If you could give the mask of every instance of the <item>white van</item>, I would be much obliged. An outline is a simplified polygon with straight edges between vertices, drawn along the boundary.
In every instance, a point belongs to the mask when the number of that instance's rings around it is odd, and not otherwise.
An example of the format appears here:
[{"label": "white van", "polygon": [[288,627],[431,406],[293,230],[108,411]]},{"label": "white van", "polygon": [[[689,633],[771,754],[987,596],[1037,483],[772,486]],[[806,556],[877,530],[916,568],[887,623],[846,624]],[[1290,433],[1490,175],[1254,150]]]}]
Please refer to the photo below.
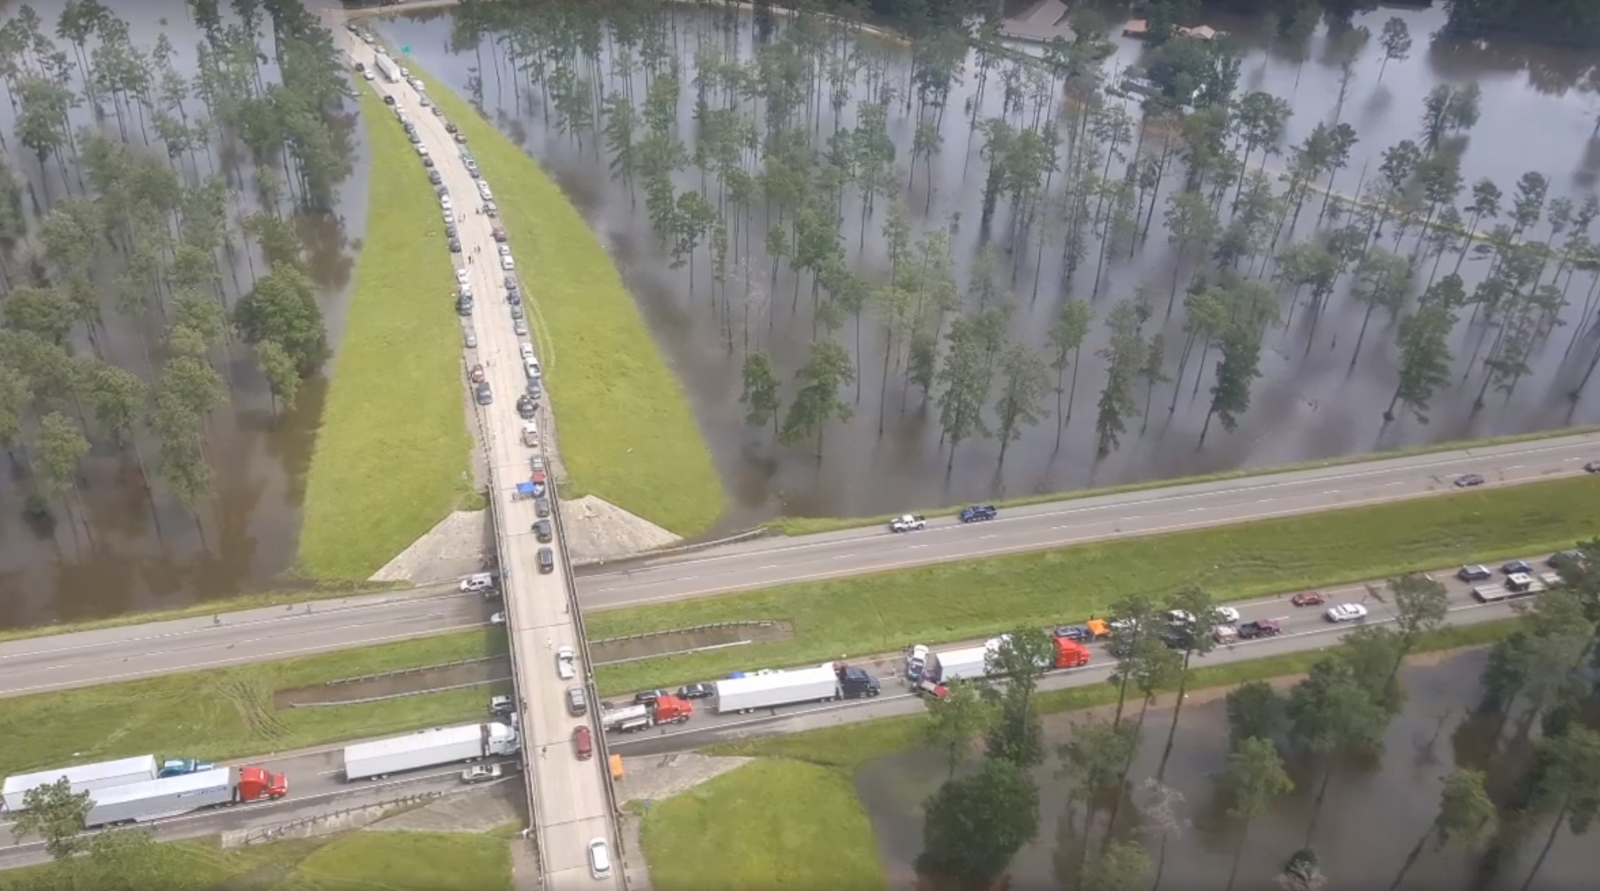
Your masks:
[{"label": "white van", "polygon": [[530,361],[535,359],[534,350],[530,342],[519,342],[520,355],[524,362]]},{"label": "white van", "polygon": [[524,363],[525,374],[531,380],[538,380],[541,376],[541,369],[537,358],[527,358]]},{"label": "white van", "polygon": [[534,422],[529,421],[522,424],[521,435],[523,444],[528,447],[536,447],[538,444],[538,428]]},{"label": "white van", "polygon": [[491,591],[495,588],[494,576],[489,573],[477,573],[462,579],[459,585],[459,591],[464,592]]}]

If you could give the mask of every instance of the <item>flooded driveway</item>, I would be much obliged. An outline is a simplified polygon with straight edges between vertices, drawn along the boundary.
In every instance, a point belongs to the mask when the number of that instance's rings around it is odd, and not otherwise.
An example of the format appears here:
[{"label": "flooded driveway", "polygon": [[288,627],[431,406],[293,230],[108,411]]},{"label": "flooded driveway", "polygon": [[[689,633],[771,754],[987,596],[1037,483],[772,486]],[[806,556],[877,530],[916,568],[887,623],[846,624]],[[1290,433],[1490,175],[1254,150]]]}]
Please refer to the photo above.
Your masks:
[{"label": "flooded driveway", "polygon": [[[887,187],[911,213],[913,236],[947,227],[966,311],[1012,302],[1004,333],[1048,360],[1047,331],[1068,297],[1091,301],[1094,315],[1065,430],[1058,443],[1055,386],[1073,375],[1051,371],[1038,426],[1023,426],[1000,466],[1000,442],[981,431],[962,442],[951,462],[937,401],[911,382],[907,337],[890,334],[871,296],[859,317],[843,304],[821,319],[811,275],[766,252],[769,226],[786,233],[794,215],[758,197],[741,210],[711,167],[696,167],[697,106],[735,108],[754,124],[765,121],[768,101],[751,87],[728,88],[730,69],[756,80],[757,35],[748,16],[704,13],[683,4],[644,8],[622,33],[603,15],[544,20],[559,3],[480,30],[443,9],[394,18],[378,28],[462,94],[554,173],[616,258],[660,346],[684,382],[735,502],[725,527],[775,515],[859,515],[1289,462],[1593,422],[1600,413],[1593,391],[1568,399],[1600,341],[1579,320],[1593,301],[1589,272],[1559,278],[1569,300],[1558,327],[1532,350],[1514,399],[1492,389],[1477,410],[1482,352],[1498,327],[1464,309],[1450,338],[1455,382],[1435,394],[1427,425],[1409,416],[1383,421],[1399,374],[1395,319],[1377,312],[1356,357],[1365,314],[1345,275],[1320,315],[1279,289],[1281,324],[1269,326],[1248,410],[1231,433],[1213,426],[1203,449],[1196,446],[1206,420],[1217,352],[1196,350],[1177,381],[1186,322],[1181,293],[1169,317],[1169,292],[1187,279],[1163,232],[1166,199],[1183,181],[1176,163],[1160,185],[1147,239],[1106,248],[1093,236],[1076,273],[1063,285],[1064,235],[1055,221],[1017,225],[1004,198],[987,232],[980,222],[986,169],[981,122],[1004,114],[1014,127],[1070,126],[1083,107],[1046,90],[1051,84],[1000,57],[979,81],[980,57],[972,52],[943,109],[925,112],[922,125],[939,124],[936,155],[920,154],[911,51],[896,42],[815,28],[798,53],[821,73],[801,80],[795,132],[819,155],[835,134],[861,124],[860,108],[884,101],[886,137],[895,145],[895,181]],[[1548,196],[1583,204],[1600,169],[1592,58],[1543,48],[1430,41],[1443,11],[1387,10],[1356,19],[1375,34],[1389,15],[1405,19],[1416,44],[1409,58],[1384,63],[1375,37],[1349,66],[1326,28],[1298,48],[1270,38],[1257,23],[1218,17],[1212,24],[1237,35],[1244,48],[1238,91],[1264,90],[1290,103],[1293,112],[1263,169],[1271,180],[1284,170],[1290,148],[1320,123],[1349,122],[1359,136],[1334,192],[1374,181],[1384,149],[1402,139],[1417,140],[1424,97],[1437,85],[1481,88],[1480,120],[1445,143],[1467,184],[1490,177],[1508,197],[1530,169],[1549,178]],[[674,130],[690,158],[672,177],[678,192],[702,191],[724,215],[730,242],[719,289],[706,239],[678,263],[651,228],[641,188],[629,188],[605,144],[603,97],[632,97],[637,110],[669,61],[681,71]],[[740,371],[748,351],[767,351],[786,382],[804,361],[816,330],[828,328],[850,355],[858,383],[840,388],[854,419],[827,427],[820,464],[810,443],[775,445],[770,425],[747,426]],[[1156,309],[1143,334],[1163,333],[1167,349],[1153,388],[1139,381],[1120,449],[1096,461],[1095,410],[1105,378],[1106,321],[1115,302],[1144,292]],[[844,262],[876,285],[888,279],[889,260],[883,228],[892,200],[847,185],[839,211]],[[1418,255],[1419,280],[1453,271],[1458,252],[1418,244],[1419,228],[1389,226],[1377,243],[1404,256]],[[1144,47],[1116,30],[1104,71],[1114,79],[1146,59]],[[1491,265],[1468,250],[1459,270],[1469,294]],[[968,287],[982,247],[991,249],[994,288]],[[767,147],[742,152],[740,168],[759,181]],[[1294,232],[1311,238],[1322,196],[1315,195]],[[576,45],[567,81],[538,80]],[[587,91],[578,111],[551,99],[552,90]],[[523,36],[563,29],[573,34],[560,47]],[[983,400],[984,428],[993,431],[998,386]],[[1270,278],[1269,249],[1244,268]],[[1538,242],[1553,235],[1542,220],[1526,234]],[[1141,142],[1146,156],[1161,149],[1154,131]],[[1118,179],[1121,162],[1093,171]],[[1092,286],[1102,253],[1105,278]],[[1225,222],[1232,201],[1218,198]]]},{"label": "flooded driveway", "polygon": [[[298,537],[302,487],[326,387],[321,377],[304,382],[292,412],[275,405],[250,349],[236,341],[212,349],[208,357],[226,384],[226,401],[203,422],[212,493],[192,515],[173,496],[158,472],[160,445],[153,437],[140,437],[137,452],[98,442],[79,468],[72,520],[59,504],[53,506],[53,522],[27,519],[23,500],[33,489],[18,451],[11,451],[0,481],[0,627],[17,627],[185,605],[263,588],[291,565]],[[333,211],[284,215],[300,239],[307,271],[317,290],[332,348],[340,341],[355,252],[363,236],[367,180],[359,174],[342,183]],[[262,181],[245,149],[232,137],[174,158],[171,164],[185,185],[192,186],[213,175],[226,178],[233,192],[229,237],[234,247],[217,253],[220,298],[229,308],[269,266],[255,244],[239,230],[241,217],[259,211]],[[95,346],[81,336],[69,346],[77,355],[93,355],[148,380],[166,320],[150,313],[138,324],[112,305],[121,256],[108,257],[94,278],[104,294],[104,330]],[[15,106],[0,102],[0,132],[6,134],[6,163],[24,188],[23,206],[31,225],[65,197],[84,194],[84,173],[71,163],[44,162],[15,138]],[[150,54],[162,34],[171,43],[173,69],[180,77],[193,77],[201,34],[183,0],[155,0],[111,10],[127,20],[130,42]],[[129,99],[120,125],[110,100],[102,97],[98,117],[87,100],[72,112],[73,127],[94,130],[163,161],[169,157],[151,124]],[[349,143],[356,171],[365,166],[364,136],[351,104],[332,112],[332,131]],[[77,47],[54,35],[63,2],[48,0],[29,4],[60,49],[72,57]],[[18,244],[5,260],[14,285],[28,246]],[[191,94],[184,111],[196,123],[207,116],[204,104]],[[285,196],[284,170],[274,164],[270,181]],[[264,84],[276,78],[270,60],[259,63]],[[0,14],[11,20],[24,7],[9,3]]]},{"label": "flooded driveway", "polygon": [[[1477,701],[1482,650],[1444,657],[1435,664],[1408,667],[1402,675],[1410,700],[1385,737],[1385,754],[1380,763],[1338,766],[1313,837],[1331,888],[1386,888],[1436,812],[1440,779],[1460,765],[1487,771],[1491,790],[1506,787],[1508,765],[1517,764],[1518,747],[1505,745],[1488,755],[1481,723],[1466,720]],[[1184,709],[1165,782],[1183,796],[1174,815],[1189,827],[1169,840],[1162,888],[1168,891],[1215,891],[1226,886],[1237,837],[1222,815],[1212,776],[1224,768],[1228,741],[1224,701],[1202,692]],[[857,771],[856,785],[875,832],[894,889],[909,889],[913,861],[921,849],[921,805],[945,779],[948,763],[934,752],[907,752],[867,764]],[[1011,888],[1060,888],[1074,873],[1083,825],[1081,809],[1068,806],[1055,757],[1034,773],[1040,785],[1041,823],[1039,838],[1017,855],[1011,870]],[[1319,774],[1311,763],[1292,757],[1286,762],[1297,789],[1253,823],[1235,887],[1244,891],[1278,889],[1275,878],[1287,857],[1304,843]],[[1545,836],[1546,823],[1517,851],[1498,877],[1484,877],[1473,853],[1426,853],[1408,875],[1407,887],[1491,891],[1518,889]],[[1532,888],[1550,891],[1587,887],[1600,866],[1600,858],[1589,839],[1562,832]],[[1154,774],[1172,717],[1167,709],[1149,711],[1138,760],[1129,777],[1132,784]],[[1073,716],[1055,716],[1045,722],[1050,752],[1069,737]],[[1137,831],[1135,809],[1125,804],[1118,820],[1124,831]],[[1097,845],[1104,828],[1103,814],[1092,834]]]}]

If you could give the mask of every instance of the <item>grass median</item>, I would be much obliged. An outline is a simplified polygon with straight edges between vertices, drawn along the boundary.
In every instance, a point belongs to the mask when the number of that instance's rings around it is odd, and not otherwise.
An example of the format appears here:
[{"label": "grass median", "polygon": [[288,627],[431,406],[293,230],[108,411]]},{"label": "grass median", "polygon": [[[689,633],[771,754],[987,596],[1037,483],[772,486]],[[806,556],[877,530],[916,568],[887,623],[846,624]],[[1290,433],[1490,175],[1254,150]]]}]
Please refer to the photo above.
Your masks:
[{"label": "grass median", "polygon": [[473,155],[493,191],[517,261],[547,379],[566,480],[562,496],[594,495],[686,538],[709,530],[725,506],[723,491],[711,456],[679,381],[663,359],[611,259],[575,207],[539,165],[459,97],[423,73],[432,97],[466,136]]},{"label": "grass median", "polygon": [[135,862],[101,865],[88,858],[77,858],[68,869],[55,862],[0,872],[0,891],[36,891],[43,888],[70,888],[79,891],[234,891],[245,889],[295,891],[511,891],[509,843],[492,834],[364,831],[222,849],[214,838],[191,839],[154,845]]},{"label": "grass median", "polygon": [[465,424],[460,327],[449,298],[453,284],[452,266],[443,235],[443,221],[419,160],[390,111],[364,83],[356,88],[370,148],[370,191],[366,238],[358,257],[344,334],[337,346],[328,395],[307,478],[297,569],[316,579],[357,580],[366,578],[428,531],[470,494],[470,480],[466,475],[471,440]]},{"label": "grass median", "polygon": [[151,753],[218,760],[258,755],[472,719],[484,715],[486,685],[353,705],[275,709],[274,692],[397,670],[505,654],[505,633],[492,629],[433,637],[286,660],[214,669],[9,698],[0,702],[0,777],[72,762],[81,763]]},{"label": "grass median", "polygon": [[651,806],[645,813],[640,833],[652,887],[664,891],[720,891],[745,888],[774,889],[778,891],[823,888],[869,891],[886,887],[886,878],[878,857],[871,825],[846,774],[816,765],[777,759],[756,762],[736,769]]},{"label": "grass median", "polygon": [[1131,593],[1165,594],[1189,583],[1203,586],[1219,599],[1230,600],[1385,577],[1408,571],[1537,554],[1569,546],[1600,532],[1600,477],[1583,477],[1268,520],[992,559],[970,561],[592,614],[585,620],[592,639],[739,620],[787,620],[794,629],[790,639],[596,668],[600,689],[606,694],[719,677],[729,671],[895,651],[913,643],[933,644],[980,637],[1014,627],[1080,621]]}]

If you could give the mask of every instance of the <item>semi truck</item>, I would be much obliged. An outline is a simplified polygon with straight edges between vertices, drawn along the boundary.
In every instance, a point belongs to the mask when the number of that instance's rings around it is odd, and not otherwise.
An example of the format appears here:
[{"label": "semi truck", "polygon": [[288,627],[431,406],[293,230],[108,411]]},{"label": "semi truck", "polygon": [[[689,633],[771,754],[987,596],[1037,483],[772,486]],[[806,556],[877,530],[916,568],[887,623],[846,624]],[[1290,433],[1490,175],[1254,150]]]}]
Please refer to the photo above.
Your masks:
[{"label": "semi truck", "polygon": [[653,702],[636,704],[621,708],[603,711],[599,717],[603,731],[634,732],[648,729],[659,724],[687,722],[695,710],[690,702],[679,697],[660,695]]},{"label": "semi truck", "polygon": [[390,83],[400,83],[401,75],[398,65],[388,56],[380,54],[375,56],[375,64],[383,78]]},{"label": "semi truck", "polygon": [[15,812],[23,811],[25,794],[35,788],[52,784],[66,777],[74,793],[211,770],[216,766],[211,762],[182,757],[159,758],[153,754],[47,770],[7,778],[0,793],[0,810]]},{"label": "semi truck", "polygon": [[826,701],[838,698],[852,699],[879,695],[882,689],[878,679],[862,669],[839,664],[827,663],[818,667],[774,672],[717,681],[714,685],[717,711],[722,714],[810,702]]},{"label": "semi truck", "polygon": [[[1007,637],[1001,636],[987,641],[984,645],[934,653],[924,645],[914,646],[908,656],[906,667],[908,680],[915,684],[924,680],[936,684],[947,684],[954,680],[980,678],[990,674],[989,665],[990,655],[997,651]],[[1066,638],[1052,638],[1052,654],[1040,668],[1047,671],[1079,667],[1090,663],[1090,651],[1080,643]]]},{"label": "semi truck", "polygon": [[144,822],[178,816],[210,807],[280,799],[288,794],[288,782],[283,774],[273,774],[261,767],[246,766],[235,768],[218,768],[170,777],[98,789],[91,792],[91,805],[84,822],[87,827]]},{"label": "semi truck", "polygon": [[409,735],[351,745],[344,748],[345,780],[380,779],[395,773],[457,762],[468,762],[494,756],[517,754],[521,747],[518,732],[506,724],[492,722],[424,730]]}]

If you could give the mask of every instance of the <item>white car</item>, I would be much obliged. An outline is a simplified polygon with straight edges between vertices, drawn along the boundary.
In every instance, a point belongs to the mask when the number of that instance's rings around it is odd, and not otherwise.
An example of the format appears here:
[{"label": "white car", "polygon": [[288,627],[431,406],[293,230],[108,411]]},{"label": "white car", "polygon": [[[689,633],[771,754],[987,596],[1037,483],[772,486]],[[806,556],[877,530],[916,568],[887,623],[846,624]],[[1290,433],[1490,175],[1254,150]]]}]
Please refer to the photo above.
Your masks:
[{"label": "white car", "polygon": [[592,877],[597,880],[607,879],[611,874],[611,863],[609,855],[608,842],[603,838],[594,838],[588,844],[588,853],[589,867]]},{"label": "white car", "polygon": [[461,773],[461,782],[468,784],[472,784],[499,779],[503,774],[503,767],[499,764],[491,765],[477,765],[468,768]]},{"label": "white car", "polygon": [[521,358],[526,362],[535,358],[534,350],[531,344],[527,342],[520,342],[519,347]]},{"label": "white car", "polygon": [[1225,606],[1220,606],[1215,609],[1215,621],[1219,624],[1237,624],[1241,618],[1240,614],[1237,609]]},{"label": "white car", "polygon": [[439,196],[440,207],[447,212],[453,210],[453,203],[451,197],[447,194]]},{"label": "white car", "polygon": [[502,257],[507,257],[511,256],[511,250],[508,244],[500,243],[496,245],[498,255]]},{"label": "white car", "polygon": [[503,612],[497,612],[491,616],[490,621],[491,625],[502,625],[506,624],[506,614]]},{"label": "white car", "polygon": [[468,283],[470,276],[469,270],[465,267],[457,267],[454,270],[455,279],[458,285],[464,286]]},{"label": "white car", "polygon": [[428,157],[430,153],[426,146],[418,145],[416,148],[419,156],[424,157]]},{"label": "white car", "polygon": [[1366,618],[1368,614],[1367,608],[1360,604],[1341,604],[1328,609],[1325,614],[1328,621],[1338,623],[1361,620]]},{"label": "white car", "polygon": [[500,264],[502,269],[506,271],[515,271],[515,261],[511,256],[505,255],[500,258]]},{"label": "white car", "polygon": [[1191,613],[1179,609],[1169,610],[1168,617],[1169,624],[1176,626],[1191,626],[1195,624],[1195,617]]},{"label": "white car", "polygon": [[375,81],[375,74],[369,69],[362,72],[363,78],[368,81]]},{"label": "white car", "polygon": [[521,318],[514,319],[514,333],[519,336],[524,336],[529,334],[526,320]]},{"label": "white car", "polygon": [[575,676],[575,656],[572,646],[562,646],[557,649],[556,660],[559,678],[563,680],[572,680]]}]

